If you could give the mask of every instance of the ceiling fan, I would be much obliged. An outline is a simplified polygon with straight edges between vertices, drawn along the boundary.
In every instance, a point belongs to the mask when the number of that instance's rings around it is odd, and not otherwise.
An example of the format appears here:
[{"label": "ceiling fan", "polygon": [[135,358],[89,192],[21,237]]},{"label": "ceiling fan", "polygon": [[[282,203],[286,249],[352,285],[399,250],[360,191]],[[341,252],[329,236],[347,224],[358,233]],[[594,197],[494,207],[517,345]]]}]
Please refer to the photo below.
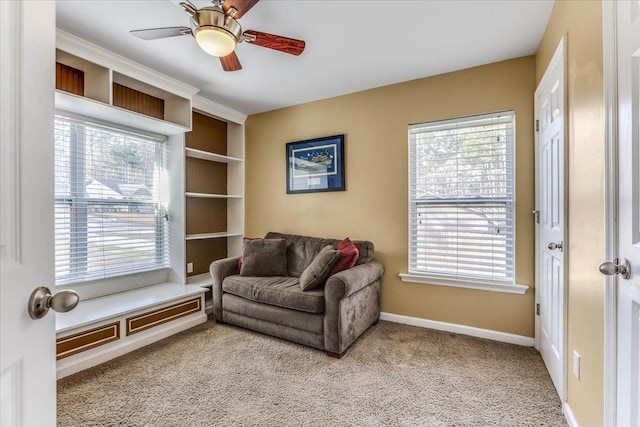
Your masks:
[{"label": "ceiling fan", "polygon": [[188,35],[195,37],[197,43],[205,52],[213,56],[219,57],[224,71],[235,71],[243,69],[235,52],[235,48],[238,43],[244,42],[276,50],[293,55],[300,55],[306,46],[304,41],[252,30],[243,31],[238,19],[250,10],[260,0],[212,0],[213,5],[204,7],[199,9],[188,0],[184,0],[179,5],[191,16],[191,27],[169,27],[135,30],[129,32],[135,36],[145,40],[151,40],[170,37]]}]

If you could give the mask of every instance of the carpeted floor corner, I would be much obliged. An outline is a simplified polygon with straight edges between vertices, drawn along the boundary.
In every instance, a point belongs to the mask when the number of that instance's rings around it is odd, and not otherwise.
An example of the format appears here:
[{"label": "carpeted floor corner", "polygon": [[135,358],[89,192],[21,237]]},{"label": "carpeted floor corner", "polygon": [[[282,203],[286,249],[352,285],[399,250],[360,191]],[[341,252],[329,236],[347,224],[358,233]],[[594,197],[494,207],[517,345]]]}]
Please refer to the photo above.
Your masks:
[{"label": "carpeted floor corner", "polygon": [[534,349],[382,321],[358,340],[341,360],[329,358],[323,352],[231,326],[209,322],[106,363],[58,381],[58,426],[339,426],[566,426],[560,402],[539,354]]}]

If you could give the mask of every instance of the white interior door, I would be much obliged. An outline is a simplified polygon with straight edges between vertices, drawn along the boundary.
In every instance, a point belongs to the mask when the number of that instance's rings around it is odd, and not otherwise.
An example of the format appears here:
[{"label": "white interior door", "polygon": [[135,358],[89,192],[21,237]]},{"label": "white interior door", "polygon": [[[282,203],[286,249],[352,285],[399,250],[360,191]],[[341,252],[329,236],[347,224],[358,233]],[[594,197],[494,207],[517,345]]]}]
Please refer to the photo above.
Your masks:
[{"label": "white interior door", "polygon": [[564,38],[556,51],[535,93],[536,126],[537,130],[536,147],[536,204],[537,208],[536,231],[536,346],[540,352],[560,397],[564,398],[564,382],[565,360],[564,348],[565,296],[564,284],[565,226],[565,173],[564,78]]},{"label": "white interior door", "polygon": [[617,334],[618,338],[617,353],[617,422],[618,426],[640,426],[640,1],[639,0],[617,2],[618,82],[618,148],[619,152],[618,201],[618,265],[624,265],[624,258],[630,262],[631,276],[626,279],[622,273],[617,274],[618,306]]},{"label": "white interior door", "polygon": [[47,286],[54,290],[53,163],[53,140],[55,36],[55,2],[29,1],[0,1],[0,209],[0,374],[1,388],[0,425],[5,426],[53,426],[56,422],[56,386],[55,317],[52,313],[40,320],[34,320],[28,315],[27,306],[30,295],[36,286]]}]

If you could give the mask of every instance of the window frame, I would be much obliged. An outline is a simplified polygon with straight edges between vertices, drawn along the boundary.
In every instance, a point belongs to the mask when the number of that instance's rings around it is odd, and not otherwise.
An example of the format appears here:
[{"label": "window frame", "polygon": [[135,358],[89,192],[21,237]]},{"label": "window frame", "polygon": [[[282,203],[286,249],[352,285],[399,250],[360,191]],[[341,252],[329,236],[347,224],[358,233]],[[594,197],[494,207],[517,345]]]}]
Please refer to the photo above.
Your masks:
[{"label": "window frame", "polygon": [[[516,125],[517,121],[515,109],[511,109],[469,116],[412,124],[408,126],[408,264],[408,273],[403,273],[399,275],[402,281],[407,282],[467,288],[509,293],[524,294],[529,286],[517,284],[515,280],[516,274],[516,148]],[[435,128],[441,126],[445,128],[476,119],[496,117],[507,113],[512,115],[513,137],[511,145],[513,163],[511,172],[513,191],[511,199],[490,198],[488,197],[465,200],[472,204],[484,205],[504,202],[506,207],[511,203],[512,245],[513,260],[512,277],[505,280],[484,278],[470,275],[441,273],[432,271],[423,271],[412,268],[414,253],[417,245],[418,231],[414,231],[414,219],[411,214],[420,204],[427,205],[436,205],[427,201],[419,202],[413,198],[412,188],[415,184],[416,177],[415,166],[411,163],[416,161],[412,155],[416,148],[412,140],[412,128],[416,126],[422,126]],[[436,202],[443,204],[449,203],[454,204],[466,199],[456,198],[447,198]]]},{"label": "window frame", "polygon": [[[99,204],[103,206],[148,206],[154,210],[156,236],[155,243],[155,253],[156,265],[101,276],[97,275],[90,275],[83,277],[76,277],[72,274],[55,278],[56,289],[65,289],[71,286],[101,283],[114,288],[105,294],[115,293],[166,281],[167,272],[171,268],[170,249],[169,217],[167,207],[163,205],[162,200],[155,201],[149,200],[94,198],[72,196],[79,193],[79,180],[70,178],[71,192],[70,196],[58,197],[54,193],[54,211],[60,206],[68,206],[70,211],[69,229],[71,235],[84,235],[73,231],[82,228],[83,217],[85,226],[88,221],[88,206]],[[162,169],[167,172],[166,160],[168,137],[77,114],[56,110],[53,121],[64,120],[76,127],[71,144],[77,148],[71,150],[70,177],[75,173],[71,169],[79,166],[84,169],[86,159],[82,157],[88,141],[84,135],[78,140],[78,128],[82,126],[82,134],[85,126],[92,126],[117,133],[150,140],[156,143],[156,159],[160,158],[163,164]],[[70,254],[87,252],[88,238],[85,233],[83,242],[73,242],[74,238],[70,237]],[[75,271],[79,264],[86,262],[86,256],[70,256],[69,271]],[[158,236],[164,236],[168,241],[159,242]],[[81,150],[76,149],[82,144]],[[165,265],[161,264],[166,259]],[[82,158],[81,162],[76,160]]]}]

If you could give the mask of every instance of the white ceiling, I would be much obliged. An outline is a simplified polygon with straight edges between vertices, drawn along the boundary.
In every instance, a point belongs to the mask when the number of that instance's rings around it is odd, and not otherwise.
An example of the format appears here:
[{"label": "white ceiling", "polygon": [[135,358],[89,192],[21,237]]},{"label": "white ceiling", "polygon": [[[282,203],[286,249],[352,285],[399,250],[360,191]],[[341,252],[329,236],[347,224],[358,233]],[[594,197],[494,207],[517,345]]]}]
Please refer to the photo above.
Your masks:
[{"label": "white ceiling", "polygon": [[[205,54],[189,36],[147,41],[141,40],[129,34],[129,30],[169,26],[188,26],[188,16],[180,7],[168,0],[125,1],[83,0],[57,0],[57,27],[201,89],[200,95],[247,114],[251,114],[395,83],[443,73],[535,53],[555,2],[542,0],[458,1],[408,1],[402,0],[374,1],[316,0],[312,1],[262,0],[240,20],[242,27],[305,40],[307,44],[303,55],[296,57],[245,43],[235,49],[244,69],[234,72],[223,72],[218,59]],[[193,1],[199,7],[210,4],[207,0]]]}]

